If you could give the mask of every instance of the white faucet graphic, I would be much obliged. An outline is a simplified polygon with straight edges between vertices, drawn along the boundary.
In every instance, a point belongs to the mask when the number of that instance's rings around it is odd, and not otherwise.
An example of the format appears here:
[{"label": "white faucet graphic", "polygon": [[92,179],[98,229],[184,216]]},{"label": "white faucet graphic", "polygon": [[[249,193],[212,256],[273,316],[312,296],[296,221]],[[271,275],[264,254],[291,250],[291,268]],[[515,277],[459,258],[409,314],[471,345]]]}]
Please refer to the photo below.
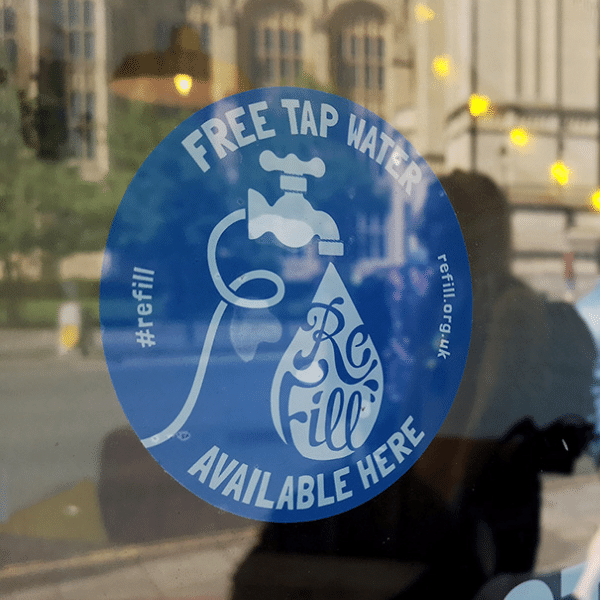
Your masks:
[{"label": "white faucet graphic", "polygon": [[303,194],[307,191],[307,179],[302,175],[310,175],[321,178],[325,172],[325,163],[319,158],[314,158],[306,163],[293,154],[289,154],[284,158],[277,157],[273,152],[266,150],[261,153],[259,160],[261,167],[266,171],[281,171],[280,184],[283,194],[272,207],[259,191],[252,189],[248,189],[248,234],[250,239],[256,239],[268,232],[273,233],[281,243],[291,248],[299,248],[309,243],[316,234],[319,238],[318,250],[320,255],[340,256],[344,255],[344,247],[341,241],[338,228],[332,217],[327,212],[315,210]]}]

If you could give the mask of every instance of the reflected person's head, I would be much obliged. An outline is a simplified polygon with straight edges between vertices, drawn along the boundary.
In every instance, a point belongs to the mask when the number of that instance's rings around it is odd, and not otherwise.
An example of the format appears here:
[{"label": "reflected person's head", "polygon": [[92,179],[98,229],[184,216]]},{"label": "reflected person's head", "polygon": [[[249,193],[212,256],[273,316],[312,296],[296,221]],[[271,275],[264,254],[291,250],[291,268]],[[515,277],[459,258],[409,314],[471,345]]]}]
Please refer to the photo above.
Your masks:
[{"label": "reflected person's head", "polygon": [[449,175],[440,177],[440,181],[449,198],[457,216],[465,241],[472,272],[482,274],[486,272],[506,272],[509,267],[510,237],[510,219],[508,202],[505,195],[489,177],[478,173],[455,170]]}]

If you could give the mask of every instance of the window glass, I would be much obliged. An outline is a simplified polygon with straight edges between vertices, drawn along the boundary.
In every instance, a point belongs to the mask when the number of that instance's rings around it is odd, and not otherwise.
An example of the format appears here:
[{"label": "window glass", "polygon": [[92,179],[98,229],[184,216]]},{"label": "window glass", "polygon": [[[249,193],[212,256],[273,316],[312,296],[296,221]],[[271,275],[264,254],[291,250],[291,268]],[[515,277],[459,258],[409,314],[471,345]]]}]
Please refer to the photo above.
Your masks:
[{"label": "window glass", "polygon": [[90,32],[84,32],[84,43],[85,49],[84,51],[86,59],[93,59],[95,54],[95,42],[94,33]]},{"label": "window glass", "polygon": [[85,0],[83,6],[83,21],[84,27],[93,27],[94,23],[94,3],[90,0]]},{"label": "window glass", "polygon": [[78,31],[69,31],[69,53],[71,57],[76,58],[81,57],[81,33]]},{"label": "window glass", "polygon": [[78,0],[68,0],[68,11],[69,25],[72,27],[79,26],[80,12],[80,4]]},{"label": "window glass", "polygon": [[16,29],[16,13],[14,9],[9,7],[4,9],[3,14],[4,12],[4,30],[5,34],[10,34],[15,33]]},{"label": "window glass", "polygon": [[5,42],[6,51],[8,63],[10,70],[14,72],[17,68],[18,64],[18,47],[14,39],[9,38]]},{"label": "window glass", "polygon": [[[589,546],[600,527],[600,361],[600,138],[599,3],[595,0],[546,0],[453,2],[265,0],[1,0],[0,5],[0,443],[0,588],[7,598],[127,597],[286,598],[463,598],[467,600],[569,597],[585,568]],[[214,388],[201,417],[211,414],[209,402],[228,408],[239,393],[254,411],[244,424],[233,407],[217,425],[207,417],[206,440],[217,427],[231,427],[231,449],[201,461],[212,448],[182,427],[165,441],[197,468],[196,482],[207,468],[206,488],[233,502],[236,497],[297,509],[308,498],[327,508],[345,500],[342,473],[328,479],[316,459],[277,496],[272,486],[276,476],[245,456],[266,443],[272,458],[295,448],[298,431],[306,431],[307,446],[336,447],[363,427],[375,404],[349,391],[361,361],[377,360],[383,377],[367,381],[394,417],[416,397],[424,414],[440,400],[439,364],[456,358],[458,276],[453,270],[456,246],[431,254],[445,240],[448,223],[426,193],[425,161],[449,197],[469,255],[473,310],[467,366],[450,411],[405,476],[366,503],[336,516],[298,523],[262,523],[227,513],[194,496],[151,457],[158,395],[173,421],[196,379],[206,338],[216,332],[206,369]],[[416,433],[408,427],[354,463],[360,488],[374,488],[416,457]],[[257,280],[253,275],[275,271],[285,283],[284,302],[256,310],[224,300],[209,278],[208,244],[216,223],[237,210],[246,214],[220,237],[215,258],[221,277],[255,302],[280,291],[278,279]],[[325,101],[247,106],[239,115],[230,96],[270,86],[326,92],[364,107],[334,119]],[[316,342],[332,351],[324,360],[343,382],[311,394],[305,405],[278,406],[285,385],[303,375],[308,389],[326,372],[322,363],[305,373],[303,364]],[[192,121],[193,144],[170,146],[159,186],[150,170],[135,174],[154,149],[193,113],[223,100],[211,123]],[[149,407],[145,422],[134,432],[111,383],[130,371],[123,385]],[[115,372],[108,372],[98,298],[117,289],[107,310],[114,316]],[[280,161],[293,151],[311,173],[271,172],[258,162],[259,151],[272,148]],[[122,251],[103,253],[122,197],[132,201],[121,220]],[[333,348],[330,329],[350,298],[357,313],[342,313],[354,336]],[[194,32],[185,56],[168,54],[172,33],[184,23]],[[331,301],[321,332],[308,331],[307,309]],[[313,237],[300,249],[281,241],[301,220]],[[279,132],[269,138],[275,112],[292,131],[298,146],[287,149]],[[183,189],[194,189],[193,202],[183,201],[165,214],[156,209]],[[157,265],[146,265],[138,244],[165,250]],[[319,286],[331,263],[349,295],[336,284]],[[418,311],[433,296],[439,301],[439,318]],[[344,254],[325,258],[320,249],[334,246],[343,236]],[[318,153],[332,139],[342,139],[340,153]],[[149,369],[131,356],[132,348],[151,357]],[[282,369],[296,333],[304,341]],[[208,79],[194,68],[209,57]],[[179,259],[192,247],[194,269]],[[212,189],[215,173],[223,175],[223,189]],[[223,316],[218,327],[212,319],[222,300]],[[132,181],[146,185],[133,201]],[[389,125],[371,128],[375,114]],[[411,156],[395,130],[414,146]],[[358,156],[370,169],[352,168]],[[586,600],[599,597],[597,581]]]},{"label": "window glass", "polygon": [[52,19],[56,25],[63,25],[64,14],[63,11],[63,4],[62,0],[53,0],[52,5]]}]

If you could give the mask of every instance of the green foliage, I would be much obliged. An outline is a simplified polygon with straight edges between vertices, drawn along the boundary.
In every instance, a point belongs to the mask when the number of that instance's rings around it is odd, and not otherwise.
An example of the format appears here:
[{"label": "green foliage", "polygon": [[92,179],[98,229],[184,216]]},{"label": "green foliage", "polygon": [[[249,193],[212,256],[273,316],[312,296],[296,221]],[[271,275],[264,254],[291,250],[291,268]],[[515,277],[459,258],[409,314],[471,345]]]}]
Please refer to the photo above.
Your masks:
[{"label": "green foliage", "polygon": [[108,137],[110,152],[111,172],[108,179],[112,191],[122,197],[131,180],[143,162],[156,146],[174,129],[184,120],[190,116],[193,112],[115,98],[113,112],[111,116]]},{"label": "green foliage", "polygon": [[[56,327],[58,310],[60,305],[63,300],[59,299],[49,298],[47,299],[25,299],[20,304],[20,316],[19,325],[23,327],[30,327],[47,328]],[[99,321],[99,308],[97,298],[86,298],[80,300],[83,309],[85,309],[91,317],[92,324],[96,326]],[[0,326],[8,326],[12,325],[8,317],[9,312],[7,304],[8,300],[0,298]]]}]

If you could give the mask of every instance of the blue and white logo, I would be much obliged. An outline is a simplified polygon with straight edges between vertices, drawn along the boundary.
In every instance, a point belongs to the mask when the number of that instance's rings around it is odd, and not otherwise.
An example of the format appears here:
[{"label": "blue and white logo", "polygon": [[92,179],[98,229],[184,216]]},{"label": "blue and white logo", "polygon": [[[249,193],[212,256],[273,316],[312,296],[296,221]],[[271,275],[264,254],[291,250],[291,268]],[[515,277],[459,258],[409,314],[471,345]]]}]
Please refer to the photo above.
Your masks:
[{"label": "blue and white logo", "polygon": [[347,511],[385,490],[412,466],[439,430],[460,383],[470,338],[471,292],[468,262],[460,229],[446,195],[426,163],[400,134],[368,110],[332,94],[296,88],[272,88],[239,94],[205,108],[186,120],[153,151],[135,176],[120,205],[108,239],[101,288],[101,316],[105,354],[117,396],[140,439],[166,471],[195,494],[218,507],[246,517],[275,522],[309,521]]}]

